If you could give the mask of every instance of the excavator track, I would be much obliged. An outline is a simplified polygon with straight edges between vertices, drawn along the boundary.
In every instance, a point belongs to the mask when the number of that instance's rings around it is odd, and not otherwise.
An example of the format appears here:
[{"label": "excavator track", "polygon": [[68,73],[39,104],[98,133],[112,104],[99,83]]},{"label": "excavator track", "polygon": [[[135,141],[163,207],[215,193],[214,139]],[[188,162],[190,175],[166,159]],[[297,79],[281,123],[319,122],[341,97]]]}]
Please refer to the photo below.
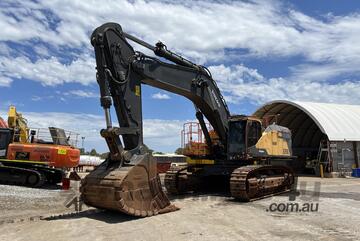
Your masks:
[{"label": "excavator track", "polygon": [[[167,193],[175,195],[181,194],[186,192],[187,191],[186,186],[187,177],[187,173],[183,173],[181,172],[186,171],[187,167],[181,166],[171,166],[169,170],[166,172],[164,181],[166,190],[167,190]],[[182,176],[180,179],[180,175]]]},{"label": "excavator track", "polygon": [[40,187],[45,183],[46,179],[45,175],[39,171],[28,169],[16,167],[1,165],[0,166],[0,183],[10,185],[15,185],[31,187]]},{"label": "excavator track", "polygon": [[230,180],[230,190],[232,197],[233,197],[239,200],[248,202],[289,191],[291,187],[294,183],[294,174],[292,170],[288,168],[283,166],[259,165],[253,165],[249,166],[244,166],[236,169],[232,172]]},{"label": "excavator track", "polygon": [[65,176],[65,172],[62,170],[57,168],[53,168],[44,166],[34,166],[32,169],[37,171],[41,173],[45,176],[46,181],[44,182],[53,185],[60,183]]},{"label": "excavator track", "polygon": [[[63,170],[57,168],[53,168],[43,165],[30,164],[26,163],[18,162],[16,160],[12,160],[0,159],[0,183],[12,185],[16,185],[34,187],[42,187],[45,183],[53,185],[61,182],[65,174]],[[29,178],[29,180],[26,179]]]}]

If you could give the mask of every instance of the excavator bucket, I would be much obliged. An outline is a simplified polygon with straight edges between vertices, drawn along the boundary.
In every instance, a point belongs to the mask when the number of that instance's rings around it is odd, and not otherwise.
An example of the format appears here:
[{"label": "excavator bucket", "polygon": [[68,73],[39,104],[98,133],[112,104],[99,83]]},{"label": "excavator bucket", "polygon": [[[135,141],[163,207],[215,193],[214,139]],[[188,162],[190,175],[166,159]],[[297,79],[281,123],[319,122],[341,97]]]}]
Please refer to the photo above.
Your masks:
[{"label": "excavator bucket", "polygon": [[102,209],[108,209],[122,212],[131,215],[145,217],[178,210],[178,208],[170,203],[169,199],[163,191],[157,169],[156,163],[151,154],[144,154],[142,155],[134,155],[131,160],[132,165],[126,165],[119,167],[120,163],[107,160],[99,166],[87,176],[83,179],[81,187],[82,199],[85,204]]}]

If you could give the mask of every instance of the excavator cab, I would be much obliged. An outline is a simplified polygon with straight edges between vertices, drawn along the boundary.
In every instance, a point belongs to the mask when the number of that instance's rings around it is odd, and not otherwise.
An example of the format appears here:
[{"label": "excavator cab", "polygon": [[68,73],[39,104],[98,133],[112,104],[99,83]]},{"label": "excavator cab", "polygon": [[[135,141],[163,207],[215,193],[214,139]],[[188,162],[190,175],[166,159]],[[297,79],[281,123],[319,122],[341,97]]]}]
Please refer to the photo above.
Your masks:
[{"label": "excavator cab", "polygon": [[227,141],[228,148],[228,160],[243,160],[247,158],[248,150],[249,147],[256,145],[261,136],[262,130],[262,126],[261,121],[255,118],[248,117],[244,116],[238,116],[232,117],[229,121],[228,143]]},{"label": "excavator cab", "polygon": [[291,132],[288,128],[274,124],[269,125],[264,131],[263,128],[262,123],[259,119],[252,117],[241,116],[239,117],[232,117],[229,122],[228,145],[228,160],[245,160],[251,158],[264,158],[272,156],[283,157],[292,157],[291,142]]},{"label": "excavator cab", "polygon": [[7,154],[7,151],[8,147],[12,140],[13,136],[13,130],[9,128],[0,128],[0,158],[5,158]]}]

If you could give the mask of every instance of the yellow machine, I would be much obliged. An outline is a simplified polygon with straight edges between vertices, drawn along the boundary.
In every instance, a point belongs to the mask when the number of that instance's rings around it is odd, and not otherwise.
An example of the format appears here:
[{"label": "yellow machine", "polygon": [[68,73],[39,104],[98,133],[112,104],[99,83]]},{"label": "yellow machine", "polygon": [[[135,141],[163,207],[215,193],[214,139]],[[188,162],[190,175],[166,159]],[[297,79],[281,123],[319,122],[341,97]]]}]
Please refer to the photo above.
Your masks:
[{"label": "yellow machine", "polygon": [[16,142],[25,143],[29,142],[29,129],[27,126],[27,121],[23,116],[22,118],[22,114],[18,113],[15,106],[11,106],[9,107],[8,116],[8,127],[14,129],[15,134],[14,137]]}]

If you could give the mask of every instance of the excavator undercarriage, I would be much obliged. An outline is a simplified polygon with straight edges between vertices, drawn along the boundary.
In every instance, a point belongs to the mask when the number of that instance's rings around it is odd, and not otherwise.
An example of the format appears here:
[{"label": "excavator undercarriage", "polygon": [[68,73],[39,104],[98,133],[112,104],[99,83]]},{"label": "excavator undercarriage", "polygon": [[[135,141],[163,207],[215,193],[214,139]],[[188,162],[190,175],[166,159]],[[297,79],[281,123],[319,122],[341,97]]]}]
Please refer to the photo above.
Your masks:
[{"label": "excavator undercarriage", "polygon": [[189,172],[188,167],[180,166],[173,166],[166,172],[165,179],[165,186],[168,194],[175,195],[183,194],[191,192],[204,191],[229,191],[230,195],[238,200],[248,202],[289,191],[294,181],[294,175],[291,169],[284,166],[260,165],[248,165],[233,169],[230,175],[212,176],[204,176],[200,174]]},{"label": "excavator undercarriage", "polygon": [[65,175],[65,173],[62,169],[54,168],[44,165],[31,163],[13,161],[13,160],[0,159],[0,183],[4,184],[13,185],[25,186],[30,187],[41,187],[46,183],[51,184],[55,184],[60,183]]}]

